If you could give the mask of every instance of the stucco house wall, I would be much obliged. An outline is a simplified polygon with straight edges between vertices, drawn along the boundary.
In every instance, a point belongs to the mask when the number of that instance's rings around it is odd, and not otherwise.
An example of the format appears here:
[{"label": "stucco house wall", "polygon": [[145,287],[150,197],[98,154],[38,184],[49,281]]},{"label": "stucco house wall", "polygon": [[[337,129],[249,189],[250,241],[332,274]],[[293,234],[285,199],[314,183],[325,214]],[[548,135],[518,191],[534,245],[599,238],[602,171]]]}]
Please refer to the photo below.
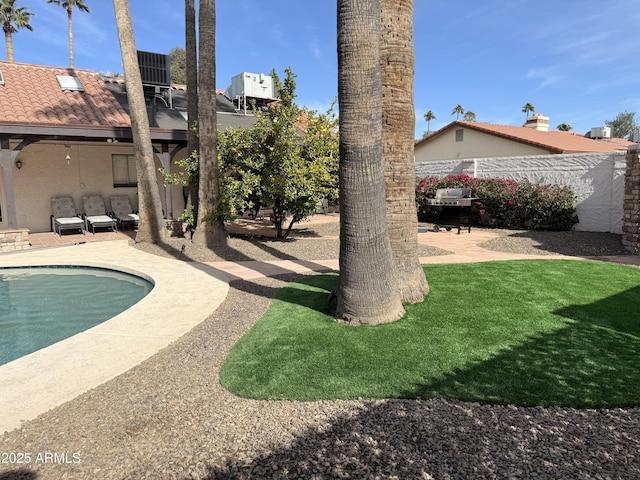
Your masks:
[{"label": "stucco house wall", "polygon": [[[446,131],[429,141],[416,145],[415,154],[416,162],[437,161],[441,160],[489,157],[500,157],[549,154],[549,150],[483,133],[469,128],[457,127]],[[462,130],[462,141],[456,141],[456,130]]]},{"label": "stucco house wall", "polygon": [[462,161],[452,160],[421,162],[416,158],[416,175],[420,178],[430,176],[442,177],[464,173],[477,178],[487,178],[498,177],[520,181],[526,178],[534,183],[552,183],[570,187],[578,198],[577,210],[579,222],[574,229],[584,231],[622,233],[624,189],[624,180],[626,164],[626,152],[612,152],[610,153],[590,153],[551,155],[528,155],[513,157],[474,158]]},{"label": "stucco house wall", "polygon": [[[17,221],[20,228],[27,228],[32,232],[45,232],[50,230],[50,197],[69,194],[74,200],[78,214],[83,212],[82,197],[86,195],[103,195],[106,208],[110,209],[109,196],[115,194],[125,194],[130,197],[133,208],[138,209],[137,187],[113,187],[112,154],[123,154],[134,155],[132,144],[82,143],[70,144],[70,161],[66,160],[67,150],[63,144],[44,142],[36,142],[24,148],[16,158],[22,162],[22,167],[19,171],[14,165],[13,173],[16,199]],[[184,208],[184,203],[181,186],[168,186],[172,191],[173,216],[179,216]],[[167,213],[162,175],[158,173],[158,182],[163,209]],[[6,205],[6,196],[2,188],[4,182],[0,180],[0,205]],[[0,229],[7,228],[7,216],[3,214]],[[184,158],[185,152],[178,152],[176,159]],[[156,170],[161,166],[156,155]],[[4,174],[0,168],[0,177]]]}]

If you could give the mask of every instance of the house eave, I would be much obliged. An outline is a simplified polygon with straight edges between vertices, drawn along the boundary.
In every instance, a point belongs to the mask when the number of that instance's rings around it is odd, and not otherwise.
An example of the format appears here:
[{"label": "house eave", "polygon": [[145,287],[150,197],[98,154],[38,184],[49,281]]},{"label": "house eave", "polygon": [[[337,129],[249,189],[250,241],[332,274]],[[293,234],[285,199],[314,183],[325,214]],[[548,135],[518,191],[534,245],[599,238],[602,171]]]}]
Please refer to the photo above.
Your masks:
[{"label": "house eave", "polygon": [[[133,137],[131,127],[127,126],[114,127],[66,126],[33,125],[0,123],[0,137],[11,139],[63,140],[68,141],[105,141],[110,138],[125,142],[133,142]],[[180,130],[150,128],[151,140],[157,142],[187,143],[187,130]]]}]

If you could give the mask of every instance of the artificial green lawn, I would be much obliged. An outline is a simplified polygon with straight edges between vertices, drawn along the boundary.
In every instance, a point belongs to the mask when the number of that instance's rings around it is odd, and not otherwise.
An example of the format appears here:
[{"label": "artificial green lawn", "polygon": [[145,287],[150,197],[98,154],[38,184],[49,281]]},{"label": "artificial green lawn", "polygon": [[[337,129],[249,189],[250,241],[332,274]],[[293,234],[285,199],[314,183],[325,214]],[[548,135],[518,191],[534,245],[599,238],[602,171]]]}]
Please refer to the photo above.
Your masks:
[{"label": "artificial green lawn", "polygon": [[373,327],[349,327],[333,321],[334,304],[327,303],[328,293],[337,286],[337,274],[310,276],[283,289],[265,314],[233,348],[221,372],[221,383],[235,394],[248,398],[304,400],[368,398],[448,398],[500,404],[589,407],[640,406],[640,269],[622,265],[570,260],[524,260],[515,261],[423,266],[432,291],[422,304],[406,305],[407,315],[397,322]]}]

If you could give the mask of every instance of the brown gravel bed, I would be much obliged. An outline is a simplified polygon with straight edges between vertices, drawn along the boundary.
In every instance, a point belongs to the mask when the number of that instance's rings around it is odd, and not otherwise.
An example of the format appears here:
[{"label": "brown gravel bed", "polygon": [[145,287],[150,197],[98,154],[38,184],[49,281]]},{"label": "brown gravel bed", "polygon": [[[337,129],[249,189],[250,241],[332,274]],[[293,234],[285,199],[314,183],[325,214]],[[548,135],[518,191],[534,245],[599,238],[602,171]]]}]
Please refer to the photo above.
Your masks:
[{"label": "brown gravel bed", "polygon": [[622,244],[621,235],[603,232],[553,231],[519,230],[493,230],[501,236],[480,244],[481,247],[491,250],[511,253],[545,255],[557,255],[557,254],[581,257],[630,255],[630,252],[625,249]]},{"label": "brown gravel bed", "polygon": [[[31,453],[31,463],[23,466],[0,462],[0,480],[97,479],[336,479],[640,479],[640,409],[580,410],[561,408],[521,408],[439,400],[330,401],[314,402],[257,401],[234,397],[219,385],[218,371],[231,347],[262,315],[279,288],[300,275],[287,276],[234,282],[226,300],[207,320],[151,358],[122,375],[0,437],[0,453]],[[47,452],[57,454],[58,463],[36,463],[38,453],[44,459]]]}]

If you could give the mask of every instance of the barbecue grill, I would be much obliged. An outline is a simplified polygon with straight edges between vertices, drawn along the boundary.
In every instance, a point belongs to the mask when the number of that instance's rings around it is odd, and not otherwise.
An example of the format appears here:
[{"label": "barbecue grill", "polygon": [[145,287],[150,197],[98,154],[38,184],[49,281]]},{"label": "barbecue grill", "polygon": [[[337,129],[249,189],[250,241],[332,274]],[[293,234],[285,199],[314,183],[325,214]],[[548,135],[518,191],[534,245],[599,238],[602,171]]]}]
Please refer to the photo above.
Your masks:
[{"label": "barbecue grill", "polygon": [[460,235],[462,223],[466,219],[469,234],[471,230],[471,206],[473,202],[480,199],[472,197],[472,193],[470,188],[446,188],[446,189],[437,189],[435,198],[426,199],[427,205],[435,207],[436,221],[433,228],[434,232],[438,232],[442,227],[449,231],[453,228],[457,228]]}]

